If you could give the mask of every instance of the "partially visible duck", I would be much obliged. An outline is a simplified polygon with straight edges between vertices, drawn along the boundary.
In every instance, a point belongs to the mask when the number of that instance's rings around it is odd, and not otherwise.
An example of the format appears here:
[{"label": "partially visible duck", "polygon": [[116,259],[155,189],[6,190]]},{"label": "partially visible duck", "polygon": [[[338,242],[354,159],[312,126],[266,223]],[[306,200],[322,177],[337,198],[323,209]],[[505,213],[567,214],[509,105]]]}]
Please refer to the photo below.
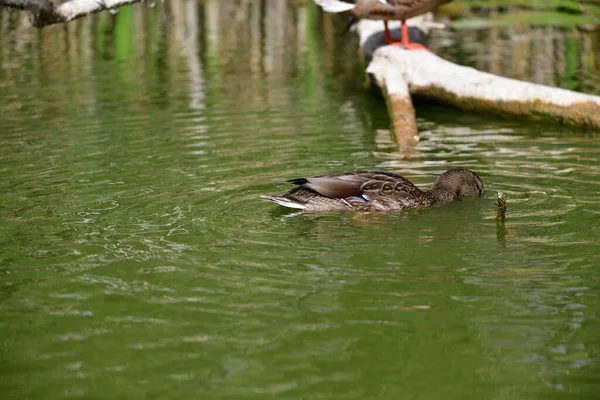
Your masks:
[{"label": "partially visible duck", "polygon": [[299,186],[280,196],[266,195],[260,196],[285,207],[316,211],[341,210],[376,211],[388,211],[443,204],[451,202],[462,196],[481,197],[484,187],[483,183],[476,173],[467,169],[454,169],[444,172],[435,182],[431,190],[423,191],[401,176],[392,172],[373,171],[350,172],[292,179],[285,182]]},{"label": "partially visible duck", "polygon": [[[419,44],[410,42],[408,34],[408,28],[405,21],[410,18],[429,12],[438,6],[453,0],[313,0],[316,4],[322,7],[324,11],[328,12],[337,13],[344,12],[356,19],[368,19],[383,20],[384,24],[384,36],[387,43],[394,45],[402,45],[404,48],[414,50],[423,50],[427,48]],[[402,34],[400,41],[392,39],[387,22],[390,20],[401,20]]]}]

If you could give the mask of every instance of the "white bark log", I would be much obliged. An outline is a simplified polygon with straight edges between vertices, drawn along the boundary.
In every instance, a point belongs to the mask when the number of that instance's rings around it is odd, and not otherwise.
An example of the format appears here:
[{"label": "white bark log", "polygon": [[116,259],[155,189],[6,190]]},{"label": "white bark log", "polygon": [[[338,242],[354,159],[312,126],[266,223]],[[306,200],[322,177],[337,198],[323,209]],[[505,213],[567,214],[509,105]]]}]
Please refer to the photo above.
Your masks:
[{"label": "white bark log", "polygon": [[39,29],[52,24],[68,22],[92,13],[99,12],[109,9],[113,10],[125,5],[142,1],[143,0],[72,0],[61,3],[55,3],[49,0],[0,0],[0,6],[15,8],[30,12],[30,19],[33,26]]},{"label": "white bark log", "polygon": [[[461,109],[489,112],[499,114],[565,123],[600,130],[600,97],[501,77],[449,62],[428,51],[409,51],[397,46],[383,46],[382,33],[383,25],[380,21],[361,20],[357,25],[361,48],[371,59],[366,72],[381,88],[386,98],[392,121],[392,127],[401,148],[413,142],[418,134],[411,98],[411,94],[425,95]],[[427,33],[431,25],[428,15],[409,20],[408,23]]]}]

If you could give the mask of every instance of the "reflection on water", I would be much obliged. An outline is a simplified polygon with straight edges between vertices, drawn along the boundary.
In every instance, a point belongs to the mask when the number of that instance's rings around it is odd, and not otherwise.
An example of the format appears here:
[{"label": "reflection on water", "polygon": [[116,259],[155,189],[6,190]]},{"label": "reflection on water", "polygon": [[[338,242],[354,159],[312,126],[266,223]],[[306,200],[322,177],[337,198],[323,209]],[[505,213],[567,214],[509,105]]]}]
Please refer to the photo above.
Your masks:
[{"label": "reflection on water", "polygon": [[[28,29],[19,13],[0,12],[0,83],[3,92],[0,98],[0,276],[0,390],[9,398],[119,397],[288,398],[550,398],[593,397],[598,391],[598,261],[600,198],[597,133],[580,134],[565,128],[471,115],[423,103],[417,105],[422,141],[409,160],[397,154],[387,129],[388,120],[382,100],[362,88],[363,69],[352,37],[337,35],[343,24],[302,2],[218,1],[171,1],[149,8],[139,5],[38,31]],[[391,169],[426,187],[443,171],[456,165],[476,170],[487,185],[483,200],[397,214],[294,213],[259,200],[259,194],[285,191],[284,179],[313,173],[370,168]],[[578,89],[598,79],[597,64],[575,61],[559,46],[575,41],[574,47],[597,46],[592,38],[549,30],[553,42],[543,57],[557,61],[557,68],[535,68],[540,51],[514,57],[530,67],[520,70],[509,62],[491,63],[491,54],[511,53],[504,40],[486,39],[482,31],[438,32],[431,44],[443,55],[503,74],[563,86],[562,71],[573,66]],[[506,229],[499,235],[495,223],[495,195],[501,189],[508,197]],[[529,46],[535,47],[548,38],[532,34]]]},{"label": "reflection on water", "polygon": [[503,76],[593,94],[600,94],[600,32],[566,32],[560,28],[546,27],[514,26],[516,27],[494,27],[487,29],[462,30],[458,32],[444,31],[435,31],[432,40],[432,50],[454,62]]}]

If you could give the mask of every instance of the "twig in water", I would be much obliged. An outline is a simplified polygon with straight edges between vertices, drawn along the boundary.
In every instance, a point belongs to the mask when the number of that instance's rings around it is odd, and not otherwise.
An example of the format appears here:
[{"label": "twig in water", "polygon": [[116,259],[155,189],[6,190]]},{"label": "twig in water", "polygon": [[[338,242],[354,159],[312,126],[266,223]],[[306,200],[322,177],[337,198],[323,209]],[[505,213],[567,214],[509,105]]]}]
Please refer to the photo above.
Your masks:
[{"label": "twig in water", "polygon": [[497,211],[496,222],[499,224],[504,225],[506,209],[506,201],[505,194],[502,192],[498,192],[497,197],[498,198],[497,203]]}]

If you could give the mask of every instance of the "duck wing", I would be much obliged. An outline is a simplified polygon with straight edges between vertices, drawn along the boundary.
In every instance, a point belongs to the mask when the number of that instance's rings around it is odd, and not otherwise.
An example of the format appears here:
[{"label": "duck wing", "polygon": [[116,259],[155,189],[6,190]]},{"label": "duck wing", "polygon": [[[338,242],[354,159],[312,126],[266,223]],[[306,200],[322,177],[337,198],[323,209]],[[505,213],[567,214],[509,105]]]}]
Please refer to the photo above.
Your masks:
[{"label": "duck wing", "polygon": [[369,180],[362,185],[361,189],[364,197],[368,199],[387,198],[401,199],[405,198],[416,199],[420,198],[424,193],[413,184],[402,176],[388,172],[377,172],[370,176]]},{"label": "duck wing", "polygon": [[421,196],[423,192],[406,179],[399,175],[390,172],[378,171],[363,171],[326,175],[320,175],[312,177],[292,179],[286,182],[301,186],[327,197],[341,199],[351,197],[364,195],[369,198],[375,198],[384,196],[403,197],[417,197]]},{"label": "duck wing", "polygon": [[338,175],[324,175],[305,178],[299,178],[290,180],[286,182],[305,187],[323,196],[334,198],[346,198],[360,195],[362,191],[361,187],[365,180],[358,176],[337,174]]}]

